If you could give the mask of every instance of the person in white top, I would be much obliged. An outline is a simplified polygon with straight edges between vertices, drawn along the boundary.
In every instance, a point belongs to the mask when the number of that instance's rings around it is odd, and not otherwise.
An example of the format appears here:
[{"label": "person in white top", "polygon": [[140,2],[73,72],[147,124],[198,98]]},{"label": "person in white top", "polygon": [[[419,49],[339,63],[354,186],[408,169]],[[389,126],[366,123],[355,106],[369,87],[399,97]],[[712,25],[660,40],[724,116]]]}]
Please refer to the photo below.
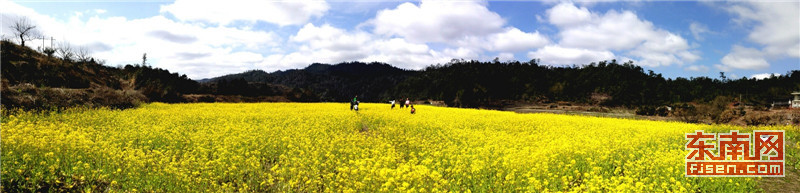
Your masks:
[{"label": "person in white top", "polygon": [[408,107],[410,106],[410,100],[407,98],[405,102],[405,106]]},{"label": "person in white top", "polygon": [[395,106],[395,100],[392,100],[388,102],[392,103],[391,104],[391,108],[392,110]]}]

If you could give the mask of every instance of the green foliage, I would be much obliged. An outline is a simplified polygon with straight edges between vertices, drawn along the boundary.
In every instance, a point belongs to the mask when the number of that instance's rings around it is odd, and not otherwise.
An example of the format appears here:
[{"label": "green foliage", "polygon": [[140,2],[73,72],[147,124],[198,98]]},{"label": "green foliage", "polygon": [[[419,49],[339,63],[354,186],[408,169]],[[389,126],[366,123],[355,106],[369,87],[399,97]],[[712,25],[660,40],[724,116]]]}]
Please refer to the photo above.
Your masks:
[{"label": "green foliage", "polygon": [[[401,95],[442,100],[450,106],[477,107],[498,100],[540,100],[533,102],[564,101],[591,103],[601,101],[600,105],[633,107],[646,106],[661,106],[676,103],[712,101],[717,96],[741,96],[746,104],[766,104],[773,100],[785,99],[792,90],[800,88],[800,71],[791,71],[787,75],[761,80],[745,79],[722,81],[705,77],[668,79],[651,71],[645,72],[641,67],[629,62],[619,64],[613,60],[609,62],[603,61],[583,66],[560,67],[540,66],[535,61],[498,63],[458,60],[454,60],[447,64],[428,67],[417,76],[409,78],[396,89],[401,91]],[[592,96],[602,95],[603,100],[598,100]],[[725,101],[730,101],[729,97]]]},{"label": "green foliage", "polygon": [[388,100],[394,97],[398,98],[403,97],[394,90],[408,78],[418,74],[419,72],[400,69],[384,63],[347,62],[334,65],[314,63],[303,69],[280,71],[269,73],[259,70],[248,71],[243,73],[227,75],[211,79],[200,80],[202,84],[199,92],[212,94],[252,96],[267,95],[282,95],[294,101],[346,101],[356,95],[363,101],[375,102]]},{"label": "green foliage", "polygon": [[[303,69],[280,71],[269,73],[257,70],[202,80],[200,93],[231,95],[254,96],[274,94],[286,96],[297,95],[297,91],[310,92],[319,101],[346,101],[354,95],[361,95],[362,101],[379,102],[402,98],[417,100],[431,99],[445,102],[448,106],[465,107],[491,107],[506,101],[548,102],[564,101],[612,106],[636,107],[647,106],[653,107],[651,114],[663,115],[669,113],[665,108],[655,113],[655,107],[689,102],[706,103],[712,102],[719,96],[741,96],[741,103],[762,107],[774,100],[786,100],[790,91],[800,89],[800,71],[792,71],[786,75],[760,80],[742,78],[737,80],[721,80],[705,77],[666,79],[660,75],[629,62],[620,64],[615,61],[603,61],[582,66],[556,67],[539,65],[537,61],[482,62],[473,60],[453,60],[449,63],[433,65],[419,71],[402,70],[382,63],[372,63],[350,62],[333,65],[323,64],[313,64]],[[733,101],[731,97],[717,99],[717,104],[701,109],[700,116],[715,115],[714,120],[724,110],[725,102]]]}]

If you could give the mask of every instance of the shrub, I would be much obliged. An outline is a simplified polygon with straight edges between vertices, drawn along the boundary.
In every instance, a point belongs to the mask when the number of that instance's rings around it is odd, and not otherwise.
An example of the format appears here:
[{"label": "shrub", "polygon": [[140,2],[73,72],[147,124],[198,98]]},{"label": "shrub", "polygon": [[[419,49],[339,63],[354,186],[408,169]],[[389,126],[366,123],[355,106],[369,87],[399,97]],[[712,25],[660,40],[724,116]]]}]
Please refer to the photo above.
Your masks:
[{"label": "shrub", "polygon": [[747,125],[751,125],[755,126],[760,125],[765,125],[769,124],[772,117],[767,114],[763,113],[750,113],[744,117],[744,120]]},{"label": "shrub", "polygon": [[2,107],[6,109],[38,110],[54,110],[58,111],[73,107],[81,106],[88,107],[108,107],[117,109],[134,108],[147,99],[142,94],[137,91],[129,90],[116,90],[103,86],[94,85],[89,89],[51,88],[46,87],[38,88],[31,84],[27,83],[6,87],[2,91]]},{"label": "shrub", "polygon": [[704,109],[704,113],[708,115],[710,119],[716,123],[722,123],[721,117],[723,113],[724,112],[728,110],[728,104],[729,104],[733,101],[732,97],[724,96],[716,96]]},{"label": "shrub", "polygon": [[91,97],[92,106],[105,106],[110,107],[116,109],[123,109],[137,107],[141,102],[146,100],[146,97],[137,91],[131,90],[116,90],[103,86],[92,85],[90,99]]},{"label": "shrub", "polygon": [[728,123],[735,119],[739,117],[739,113],[737,110],[729,109],[724,111],[716,118],[718,119],[714,120],[718,123]]},{"label": "shrub", "polygon": [[592,107],[588,109],[588,111],[593,112],[597,112],[606,113],[610,112],[610,109],[609,109],[605,107]]},{"label": "shrub", "polygon": [[681,103],[683,104],[679,104],[673,105],[676,107],[675,108],[672,112],[673,116],[679,117],[678,118],[682,121],[692,123],[696,123],[700,121],[703,117],[703,115],[698,109],[698,108],[691,104],[685,103]]},{"label": "shrub", "polygon": [[651,116],[655,114],[656,114],[656,108],[655,108],[651,106],[642,106],[638,108],[637,109],[635,113],[638,115]]},{"label": "shrub", "polygon": [[668,107],[664,106],[659,106],[661,107],[656,108],[654,114],[660,116],[667,116],[669,114],[670,110]]}]

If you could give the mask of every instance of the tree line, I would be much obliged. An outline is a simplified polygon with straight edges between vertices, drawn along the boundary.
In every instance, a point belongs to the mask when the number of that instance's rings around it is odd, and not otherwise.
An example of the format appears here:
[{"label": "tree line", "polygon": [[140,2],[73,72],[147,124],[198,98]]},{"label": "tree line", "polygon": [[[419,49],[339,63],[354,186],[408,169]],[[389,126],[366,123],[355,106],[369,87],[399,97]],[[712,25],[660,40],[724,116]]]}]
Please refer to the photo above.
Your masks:
[{"label": "tree line", "polygon": [[[440,100],[449,106],[460,107],[486,107],[501,106],[505,102],[521,101],[542,103],[565,101],[605,106],[624,107],[656,106],[692,102],[707,103],[719,96],[729,96],[747,104],[764,107],[777,100],[789,100],[791,91],[800,90],[800,73],[796,70],[780,76],[769,77],[761,80],[746,78],[735,79],[702,77],[682,78],[664,78],[661,74],[646,70],[630,61],[620,64],[615,60],[563,67],[540,65],[536,59],[528,62],[510,61],[505,62],[468,60],[461,59],[444,64],[432,65],[419,71],[399,69],[387,64],[379,63],[346,62],[334,65],[322,64],[313,64],[304,69],[281,71],[270,73],[258,70],[203,80],[201,85],[223,85],[235,82],[243,88],[245,84],[261,84],[280,85],[312,91],[320,101],[346,101],[354,95],[359,95],[364,101],[379,102],[408,97],[419,100]],[[225,90],[226,94],[241,94],[259,89],[249,89]],[[213,89],[205,92],[214,93]]]}]

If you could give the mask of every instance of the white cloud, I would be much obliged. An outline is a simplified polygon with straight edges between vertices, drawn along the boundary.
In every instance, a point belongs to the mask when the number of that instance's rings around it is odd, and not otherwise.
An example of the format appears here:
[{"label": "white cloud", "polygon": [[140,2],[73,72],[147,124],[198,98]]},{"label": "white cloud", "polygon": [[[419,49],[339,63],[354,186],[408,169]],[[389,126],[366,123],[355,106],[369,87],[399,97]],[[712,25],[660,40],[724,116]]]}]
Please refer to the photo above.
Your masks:
[{"label": "white cloud", "polygon": [[[313,17],[321,17],[328,11],[329,5],[323,1],[304,0],[292,1],[251,1],[231,0],[225,1],[203,0],[177,0],[173,4],[162,6],[160,11],[163,13],[169,13],[183,21],[198,21],[223,25],[227,25],[235,21],[246,21],[250,22],[261,21],[272,23],[282,26],[303,24]],[[240,6],[246,1],[247,6]]]},{"label": "white cloud", "polygon": [[[443,1],[423,1],[419,3],[402,3],[396,7],[379,11],[375,16],[355,29],[342,29],[326,24],[314,25],[313,18],[322,17],[329,9],[328,3],[320,1],[287,2],[283,1],[254,2],[254,6],[230,6],[237,3],[223,2],[200,2],[180,0],[160,8],[163,15],[131,20],[123,17],[107,17],[104,10],[88,10],[67,18],[53,18],[7,1],[0,0],[0,7],[4,8],[3,23],[8,23],[6,15],[28,15],[42,27],[42,31],[53,36],[59,41],[78,43],[94,48],[94,57],[109,60],[108,65],[141,63],[141,54],[147,52],[151,64],[197,78],[205,78],[257,68],[270,71],[292,68],[301,68],[313,62],[335,63],[347,61],[385,62],[405,68],[418,69],[431,64],[448,62],[453,58],[490,60],[498,56],[502,61],[513,60],[515,55],[524,54],[530,58],[540,58],[543,64],[583,64],[616,58],[635,61],[639,65],[654,67],[677,65],[687,65],[683,70],[705,72],[712,66],[691,64],[700,59],[700,53],[694,50],[697,46],[678,34],[657,27],[631,10],[613,10],[603,13],[590,11],[589,7],[565,3],[556,4],[537,20],[554,25],[556,34],[548,38],[543,29],[526,31],[507,25],[506,20],[496,13],[489,10],[485,2]],[[796,19],[791,17],[797,10],[777,9],[776,13],[766,13],[776,5],[765,3],[735,3],[730,11],[738,16],[743,25],[756,25],[748,40],[764,47],[748,48],[737,46],[714,67],[727,71],[734,69],[763,69],[769,66],[768,59],[778,56],[800,57],[800,31],[787,29],[798,29]],[[282,38],[271,32],[251,29],[253,22],[267,22],[282,26],[295,25],[300,28],[295,34]],[[714,33],[701,23],[693,22],[689,26],[695,41]],[[763,33],[766,29],[776,31],[775,38]]]},{"label": "white cloud", "polygon": [[548,10],[547,9],[548,20],[550,23],[560,27],[572,27],[581,26],[590,22],[591,22],[593,16],[589,10],[585,7],[579,8],[570,3],[561,3]]},{"label": "white cloud", "polygon": [[366,45],[370,39],[370,35],[364,32],[359,32],[351,34],[347,34],[344,30],[333,27],[329,25],[325,25],[318,27],[312,24],[307,24],[298,31],[296,35],[290,37],[290,41],[297,42],[308,43],[299,49],[305,51],[310,51],[323,49],[332,50],[337,50],[340,52],[364,52],[362,45]]},{"label": "white cloud", "polygon": [[506,21],[496,13],[489,11],[485,6],[478,2],[464,1],[421,1],[418,6],[412,3],[404,3],[398,6],[394,9],[388,9],[379,11],[374,19],[369,22],[374,26],[374,32],[378,34],[392,36],[399,36],[416,43],[429,42],[436,42],[449,43],[458,41],[466,37],[484,36],[495,33],[502,32]]},{"label": "white cloud", "polygon": [[748,37],[750,41],[757,43],[763,46],[762,52],[768,56],[773,57],[791,57],[800,58],[800,22],[797,21],[800,16],[800,2],[793,1],[781,2],[769,1],[767,2],[746,2],[735,4],[727,8],[727,10],[737,16],[734,20],[743,25],[747,25],[752,22],[755,23]]},{"label": "white cloud", "polygon": [[430,48],[425,44],[412,43],[400,38],[393,38],[388,40],[384,39],[374,41],[374,43],[370,45],[375,52],[362,61],[378,61],[392,64],[402,68],[411,69],[421,69],[429,65],[437,63],[444,63],[455,57],[447,54],[436,51]]},{"label": "white cloud", "polygon": [[[2,15],[3,23],[23,15],[29,17],[46,36],[53,36],[56,40],[56,44],[60,42],[68,42],[76,46],[85,46],[93,49],[91,54],[94,58],[107,60],[106,64],[111,66],[141,63],[143,53],[147,53],[149,65],[167,69],[171,71],[186,74],[191,78],[205,78],[240,72],[245,70],[252,69],[263,60],[264,51],[278,46],[281,39],[275,34],[271,32],[248,30],[226,27],[210,27],[199,24],[183,23],[174,21],[161,16],[130,20],[124,17],[101,17],[97,15],[83,14],[76,14],[68,18],[58,19],[38,13],[32,10],[7,1],[0,1],[0,6],[5,7]],[[37,40],[31,47],[41,46],[41,40]],[[50,41],[45,41],[46,46],[50,45]]]},{"label": "white cloud", "polygon": [[709,67],[701,65],[691,65],[685,68],[684,69],[689,71],[702,72],[707,72],[709,71]]},{"label": "white cloud", "polygon": [[319,27],[312,24],[307,24],[294,35],[290,37],[290,41],[301,44],[297,52],[289,54],[283,58],[281,62],[300,67],[316,62],[327,63],[332,63],[361,60],[371,54],[371,50],[367,45],[373,42],[370,34],[361,31],[350,33],[343,30],[326,24]]},{"label": "white cloud", "polygon": [[459,59],[477,59],[489,57],[484,55],[484,51],[497,52],[519,52],[539,48],[550,43],[549,39],[537,31],[531,32],[524,32],[514,27],[503,27],[507,22],[496,13],[488,10],[484,2],[462,1],[422,1],[418,5],[413,3],[404,3],[393,9],[380,10],[375,17],[363,24],[373,26],[372,32],[381,39],[394,38],[400,38],[416,44],[441,43],[448,46],[435,53],[442,57],[446,56]]},{"label": "white cloud", "polygon": [[421,43],[413,43],[401,38],[386,38],[361,31],[348,31],[328,25],[316,26],[312,24],[306,24],[294,35],[290,37],[290,41],[299,44],[297,51],[286,54],[274,54],[267,57],[258,67],[268,70],[275,70],[289,68],[301,68],[314,62],[329,63],[336,63],[350,61],[359,61],[370,62],[374,61],[390,63],[402,68],[413,69],[420,69],[430,64],[447,62],[450,58],[467,57],[477,55],[473,50],[461,49],[452,50],[446,49],[442,52],[434,51],[425,44]]},{"label": "white cloud", "polygon": [[698,22],[691,22],[689,28],[695,40],[701,41],[705,39],[703,37],[702,35],[706,33],[711,33],[711,32],[706,25],[703,24]]},{"label": "white cloud", "polygon": [[[173,13],[180,20],[176,21],[160,16],[131,20],[124,17],[102,17],[87,12],[64,19],[56,19],[10,2],[0,1],[6,7],[13,8],[11,12],[30,16],[44,27],[45,33],[54,35],[58,41],[67,41],[76,44],[84,44],[95,49],[94,57],[108,60],[108,65],[139,64],[143,53],[148,53],[148,64],[188,75],[192,78],[206,78],[253,69],[276,70],[304,67],[313,62],[335,63],[347,61],[373,61],[386,62],[403,68],[420,69],[431,64],[448,62],[451,58],[481,59],[487,50],[501,52],[504,59],[513,60],[512,52],[540,47],[548,43],[547,38],[537,32],[525,32],[513,27],[503,27],[504,21],[495,13],[488,11],[484,4],[469,2],[451,2],[443,4],[438,2],[424,2],[416,8],[432,14],[438,11],[430,9],[452,4],[459,10],[473,11],[469,14],[462,12],[449,12],[435,16],[439,24],[452,26],[451,31],[437,36],[451,45],[434,50],[424,42],[411,41],[413,36],[389,36],[357,30],[349,31],[326,25],[317,26],[307,22],[296,34],[284,39],[273,33],[243,28],[226,27],[232,21],[255,21],[248,9],[232,15],[210,18],[202,17],[216,15],[209,12],[202,15],[186,12],[191,6],[182,0],[161,8],[163,12]],[[474,11],[481,12],[480,18],[490,17],[489,24],[476,32],[473,24],[449,24],[453,22],[474,17]],[[193,8],[200,10],[208,8],[209,4],[202,3]],[[279,24],[298,24],[293,21]],[[454,34],[467,34],[464,38]],[[395,10],[403,10],[402,5]],[[229,8],[221,7],[222,12]],[[206,25],[210,23],[222,25]]]},{"label": "white cloud", "polygon": [[514,54],[512,53],[499,53],[497,57],[501,62],[513,60],[515,60]]},{"label": "white cloud", "polygon": [[[0,22],[3,26],[0,26],[3,38],[8,38],[13,41],[18,42],[14,37],[9,27],[15,22],[22,17],[26,17],[32,21],[36,27],[36,31],[43,32],[44,35],[48,35],[47,32],[52,31],[54,26],[60,23],[54,20],[56,19],[47,16],[38,14],[37,12],[32,9],[19,5],[13,2],[4,0],[0,0],[0,7],[2,7],[2,11],[0,11]],[[35,48],[37,46],[41,46],[41,44],[25,44]],[[47,43],[49,46],[49,41]]]},{"label": "white cloud", "polygon": [[[568,25],[556,23],[551,23],[560,28],[559,36],[561,37],[560,44],[565,46],[572,47],[601,49],[620,50],[634,48],[650,38],[656,36],[656,31],[650,22],[640,20],[633,12],[626,11],[622,13],[612,10],[603,15],[594,15],[588,20]],[[547,10],[550,18],[557,17],[568,17],[575,12],[584,12],[589,15],[587,8],[579,9],[571,4],[561,4],[556,7],[565,5],[570,6],[572,10],[563,8]]]},{"label": "white cloud", "polygon": [[555,45],[551,45],[537,50],[537,51],[528,53],[528,58],[539,58],[543,64],[567,65],[578,64],[587,64],[594,62],[613,59],[616,57],[612,52],[608,51],[591,50],[582,48],[566,48]]},{"label": "white cloud", "polygon": [[442,51],[445,55],[449,56],[454,59],[477,59],[476,56],[480,55],[480,51],[472,49],[463,47],[459,47],[457,48],[446,48]]},{"label": "white cloud", "polygon": [[[694,62],[700,58],[697,54],[691,51],[688,42],[678,35],[655,27],[651,22],[640,19],[633,11],[620,11],[611,10],[603,14],[593,13],[584,7],[577,8],[573,3],[560,3],[547,11],[548,21],[560,29],[558,47],[566,49],[579,50],[589,50],[595,53],[602,53],[614,51],[622,52],[639,61],[637,65],[656,67],[676,64],[680,65]],[[592,54],[596,56],[607,56],[607,54]],[[569,63],[581,63],[578,61],[572,61]],[[554,56],[554,58],[567,58]],[[572,57],[577,59],[582,57]],[[540,52],[544,54],[548,52]]]},{"label": "white cloud", "polygon": [[734,69],[760,70],[768,68],[769,64],[764,57],[764,54],[760,51],[753,48],[749,48],[737,45],[734,45],[731,52],[723,57],[720,64],[715,65],[716,68],[725,71],[730,71]]},{"label": "white cloud", "polygon": [[628,54],[639,58],[639,65],[656,67],[659,66],[668,66],[672,64],[678,64],[680,65],[686,62],[690,63],[700,59],[699,55],[693,53],[689,51],[689,47],[687,41],[679,36],[671,33],[665,33],[663,37],[653,37],[646,41],[635,49],[628,52]]},{"label": "white cloud", "polygon": [[763,73],[759,74],[754,74],[749,77],[755,79],[760,80],[771,77],[772,76],[779,76],[782,74],[776,73]]},{"label": "white cloud", "polygon": [[486,49],[492,51],[502,51],[513,52],[526,50],[532,48],[536,48],[541,47],[549,43],[549,40],[538,32],[532,33],[527,33],[523,32],[516,28],[508,28],[505,32],[493,34],[489,35],[486,45],[491,46]]}]

